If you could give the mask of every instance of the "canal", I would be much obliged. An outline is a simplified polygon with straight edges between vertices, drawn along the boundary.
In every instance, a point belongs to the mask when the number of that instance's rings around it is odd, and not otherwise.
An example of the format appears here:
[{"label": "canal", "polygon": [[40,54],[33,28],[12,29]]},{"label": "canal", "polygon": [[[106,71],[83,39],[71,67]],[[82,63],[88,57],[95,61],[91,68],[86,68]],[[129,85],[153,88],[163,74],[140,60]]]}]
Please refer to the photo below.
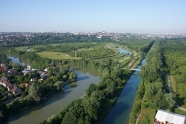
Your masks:
[{"label": "canal", "polygon": [[[124,88],[123,89],[115,104],[110,110],[110,111],[105,118],[102,123],[103,124],[128,124],[129,119],[129,115],[132,109],[132,108],[136,94],[137,90],[137,88],[141,80],[139,76],[136,75],[140,72],[136,71],[135,71],[128,81]],[[143,59],[140,66],[136,67],[139,69],[146,63],[146,59]]]},{"label": "canal", "polygon": [[[46,119],[52,115],[58,113],[58,111],[65,107],[72,101],[79,98],[85,94],[85,91],[91,83],[97,84],[100,80],[101,76],[97,71],[90,69],[80,67],[82,68],[76,68],[77,80],[77,82],[70,85],[66,85],[63,92],[55,92],[47,96],[47,100],[45,100],[36,105],[34,105],[15,114],[8,117],[4,124],[35,124],[40,122]],[[138,86],[140,82],[140,78],[141,77],[137,76],[138,72],[134,72],[134,75],[131,76],[126,85],[122,91],[115,104],[103,121],[102,123],[105,124],[128,124],[129,114],[132,108],[132,107]],[[20,62],[18,58],[15,58],[11,56],[8,56],[12,61],[16,63],[25,65],[24,63]],[[128,51],[121,48],[120,48],[118,49],[120,54],[125,53],[130,55],[132,53]],[[146,62],[145,58],[142,62],[142,65],[146,63]],[[137,68],[141,68],[141,65],[137,67]]]}]

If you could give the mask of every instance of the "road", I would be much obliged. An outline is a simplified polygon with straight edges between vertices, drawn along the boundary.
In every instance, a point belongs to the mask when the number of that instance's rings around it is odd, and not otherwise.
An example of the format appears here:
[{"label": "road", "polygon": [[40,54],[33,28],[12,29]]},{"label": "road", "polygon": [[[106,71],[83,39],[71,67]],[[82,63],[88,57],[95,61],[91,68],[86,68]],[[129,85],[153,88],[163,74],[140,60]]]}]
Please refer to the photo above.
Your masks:
[{"label": "road", "polygon": [[[168,85],[169,93],[172,93],[172,88],[170,79],[170,75],[166,76],[168,77]],[[177,104],[176,103],[176,107],[181,110],[186,111],[186,109],[182,107],[181,107]]]}]

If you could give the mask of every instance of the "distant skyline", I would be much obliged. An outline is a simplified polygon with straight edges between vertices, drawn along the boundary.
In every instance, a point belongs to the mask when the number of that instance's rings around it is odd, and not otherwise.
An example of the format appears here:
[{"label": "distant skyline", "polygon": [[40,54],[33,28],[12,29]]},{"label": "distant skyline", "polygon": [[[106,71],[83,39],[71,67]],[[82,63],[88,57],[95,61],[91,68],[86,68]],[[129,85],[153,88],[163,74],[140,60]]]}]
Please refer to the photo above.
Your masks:
[{"label": "distant skyline", "polygon": [[0,0],[0,32],[36,32],[40,31],[47,32],[77,32],[84,31],[82,32],[95,31],[93,32],[101,31],[112,32],[135,33],[186,33],[186,0],[118,0],[114,1],[106,0],[27,0]]}]

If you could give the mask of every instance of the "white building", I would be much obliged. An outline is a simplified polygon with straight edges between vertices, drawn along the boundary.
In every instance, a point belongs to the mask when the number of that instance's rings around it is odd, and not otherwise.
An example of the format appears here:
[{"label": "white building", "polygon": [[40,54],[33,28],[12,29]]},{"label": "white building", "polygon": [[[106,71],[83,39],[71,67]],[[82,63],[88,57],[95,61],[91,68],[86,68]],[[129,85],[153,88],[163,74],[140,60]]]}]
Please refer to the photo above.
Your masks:
[{"label": "white building", "polygon": [[186,124],[186,117],[183,115],[178,114],[170,112],[163,110],[158,110],[155,117],[155,121],[154,124]]}]

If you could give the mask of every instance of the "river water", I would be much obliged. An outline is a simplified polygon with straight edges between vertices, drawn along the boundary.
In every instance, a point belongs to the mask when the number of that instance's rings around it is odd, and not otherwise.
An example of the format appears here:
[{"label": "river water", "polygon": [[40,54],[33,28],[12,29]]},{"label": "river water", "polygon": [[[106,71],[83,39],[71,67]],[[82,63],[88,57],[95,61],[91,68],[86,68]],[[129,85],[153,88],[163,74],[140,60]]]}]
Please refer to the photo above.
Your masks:
[{"label": "river water", "polygon": [[[55,92],[47,96],[47,100],[45,100],[36,105],[34,105],[17,113],[10,116],[5,120],[4,124],[36,124],[46,119],[52,115],[58,113],[58,111],[70,104],[73,100],[78,99],[85,94],[85,91],[91,83],[97,84],[100,80],[100,76],[101,76],[97,71],[90,69],[80,67],[82,68],[76,68],[77,80],[77,82],[70,84],[69,84],[64,87],[64,91],[59,92]],[[10,59],[12,59],[12,61],[19,64],[20,63],[18,58],[16,58],[9,56]]]},{"label": "river water", "polygon": [[19,58],[16,58],[12,56],[7,56],[8,58],[12,60],[13,63],[19,64],[23,66],[25,66],[25,63],[20,61]]},{"label": "river water", "polygon": [[[105,118],[102,123],[103,124],[128,124],[129,119],[129,115],[132,109],[132,108],[136,94],[137,90],[137,88],[141,80],[139,76],[136,75],[140,72],[136,71],[135,71],[128,81],[124,88],[123,89],[115,104],[111,109],[110,111]],[[140,69],[142,65],[144,65],[146,63],[146,59],[145,59],[140,63],[143,64],[139,66],[136,68]]]},{"label": "river water", "polygon": [[118,48],[120,54],[124,53],[130,55],[132,53],[127,50],[120,48]]},{"label": "river water", "polygon": [[[17,113],[13,115],[8,117],[4,124],[36,124],[46,119],[52,115],[57,114],[59,110],[65,107],[72,101],[79,98],[85,94],[85,91],[91,83],[93,83],[97,84],[100,80],[101,75],[96,71],[91,69],[85,68],[77,68],[76,70],[77,78],[77,82],[70,85],[69,84],[65,86],[64,91],[65,92],[57,92],[53,93],[48,96],[47,95],[47,100],[45,100],[36,105],[32,106]],[[131,76],[121,93],[115,104],[103,121],[103,124],[128,124],[129,114],[132,108],[138,85],[139,85],[140,81],[140,77],[136,75],[139,72],[134,72],[134,75]],[[11,58],[13,62],[20,64],[21,62],[17,61],[18,58],[16,58],[9,56],[10,60]],[[119,48],[121,49],[118,49],[120,54],[123,53],[129,53],[130,55],[130,52],[126,50]],[[146,63],[146,60],[142,60],[142,65]],[[141,69],[141,66],[136,67]]]}]

